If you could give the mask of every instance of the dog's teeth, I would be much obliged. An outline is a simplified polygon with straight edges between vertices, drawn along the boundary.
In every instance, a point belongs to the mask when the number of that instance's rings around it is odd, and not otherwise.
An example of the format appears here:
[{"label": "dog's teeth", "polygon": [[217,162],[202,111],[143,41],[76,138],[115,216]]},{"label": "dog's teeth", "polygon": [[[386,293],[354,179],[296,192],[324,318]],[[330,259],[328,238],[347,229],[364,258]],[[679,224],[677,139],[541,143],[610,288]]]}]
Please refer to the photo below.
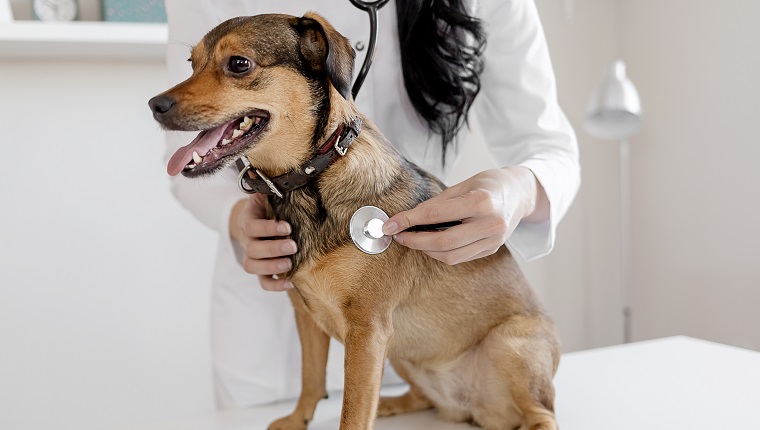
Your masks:
[{"label": "dog's teeth", "polygon": [[193,151],[193,160],[196,164],[200,164],[203,160],[203,158],[195,151]]},{"label": "dog's teeth", "polygon": [[244,134],[244,131],[237,129],[235,130],[233,130],[233,134],[232,135],[233,139],[234,139]]},{"label": "dog's teeth", "polygon": [[248,130],[251,126],[253,122],[250,117],[245,116],[241,122],[238,127],[239,129],[240,130],[244,132]]},{"label": "dog's teeth", "polygon": [[254,120],[254,124],[259,124],[261,122],[262,118],[260,117],[256,117],[255,122]]},{"label": "dog's teeth", "polygon": [[186,165],[185,169],[193,169],[198,165],[195,163],[188,163],[190,164]]},{"label": "dog's teeth", "polygon": [[232,141],[228,139],[223,139],[222,142],[222,146],[225,146],[227,145]]}]

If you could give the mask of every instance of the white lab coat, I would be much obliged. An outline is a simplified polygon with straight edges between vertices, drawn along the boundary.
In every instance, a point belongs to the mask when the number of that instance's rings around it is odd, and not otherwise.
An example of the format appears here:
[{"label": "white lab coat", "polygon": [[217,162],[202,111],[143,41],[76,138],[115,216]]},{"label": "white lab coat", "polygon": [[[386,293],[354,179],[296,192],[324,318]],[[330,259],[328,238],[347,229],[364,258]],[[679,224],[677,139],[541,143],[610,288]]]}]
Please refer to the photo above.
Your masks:
[{"label": "white lab coat", "polygon": [[[374,64],[356,100],[358,106],[406,157],[451,184],[492,166],[521,165],[531,169],[543,186],[550,201],[550,221],[540,224],[520,224],[507,242],[512,251],[528,259],[547,254],[553,246],[555,229],[574,198],[580,182],[577,142],[573,130],[557,102],[554,76],[541,24],[533,0],[473,0],[474,14],[485,22],[488,36],[481,90],[470,111],[469,126],[457,138],[457,146],[442,167],[439,136],[431,136],[415,112],[404,90],[397,37],[395,3],[391,2],[380,11],[380,28]],[[259,288],[256,277],[243,272],[233,245],[228,238],[228,221],[232,206],[244,196],[236,187],[234,173],[231,169],[213,180],[188,180],[180,175],[172,179],[172,191],[180,202],[199,220],[219,233],[219,245],[213,284],[212,315],[212,350],[216,397],[219,406],[224,408],[263,403],[296,396],[300,386],[300,350],[291,307],[285,294],[266,292]],[[189,76],[190,68],[186,60],[192,47],[212,27],[230,17],[275,12],[300,16],[311,10],[319,12],[355,44],[368,44],[369,26],[366,13],[354,8],[348,0],[166,0],[169,22],[168,68],[171,84],[177,83]],[[342,389],[342,347],[333,341],[328,368],[328,389]],[[193,136],[185,133],[170,133],[166,159],[180,146],[187,144]],[[364,60],[364,49],[357,52],[356,73]]]}]

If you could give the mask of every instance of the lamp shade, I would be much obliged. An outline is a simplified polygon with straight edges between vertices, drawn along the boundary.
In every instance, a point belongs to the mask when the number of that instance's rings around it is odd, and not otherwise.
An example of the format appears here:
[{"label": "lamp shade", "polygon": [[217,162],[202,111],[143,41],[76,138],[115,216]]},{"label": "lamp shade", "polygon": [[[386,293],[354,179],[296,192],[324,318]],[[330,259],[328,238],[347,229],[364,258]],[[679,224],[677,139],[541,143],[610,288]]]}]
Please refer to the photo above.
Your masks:
[{"label": "lamp shade", "polygon": [[0,0],[0,23],[9,23],[13,21],[13,16],[9,0]]},{"label": "lamp shade", "polygon": [[635,87],[626,75],[626,67],[623,61],[618,60],[611,63],[602,81],[594,90],[586,112],[585,127],[589,134],[598,138],[615,140],[628,138],[640,129],[642,121],[642,110],[639,96]]}]

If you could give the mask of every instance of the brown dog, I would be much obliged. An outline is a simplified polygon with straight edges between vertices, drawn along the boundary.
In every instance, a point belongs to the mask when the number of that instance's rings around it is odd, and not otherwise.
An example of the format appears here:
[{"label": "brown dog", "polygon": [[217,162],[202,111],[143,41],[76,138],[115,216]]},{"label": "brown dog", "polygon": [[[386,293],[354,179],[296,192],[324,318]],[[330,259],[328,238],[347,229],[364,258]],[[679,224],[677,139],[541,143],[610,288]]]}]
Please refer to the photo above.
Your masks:
[{"label": "brown dog", "polygon": [[[349,221],[355,210],[366,205],[375,205],[392,214],[409,209],[439,193],[444,187],[439,181],[401,157],[374,126],[356,110],[349,91],[355,55],[349,42],[318,14],[310,13],[301,18],[283,15],[265,15],[228,20],[209,32],[192,51],[192,77],[149,101],[156,120],[170,130],[203,130],[193,143],[178,151],[169,163],[169,173],[193,177],[213,173],[244,155],[255,169],[271,177],[276,186],[290,188],[290,182],[307,182],[279,197],[269,196],[272,217],[289,221],[299,248],[289,275],[295,288],[290,291],[303,349],[303,390],[294,413],[271,424],[272,429],[304,429],[312,418],[317,402],[325,396],[325,369],[330,335],[345,344],[345,387],[340,429],[371,429],[376,416],[398,414],[436,407],[444,420],[471,421],[487,429],[556,429],[552,379],[559,361],[559,345],[554,326],[544,313],[508,250],[502,246],[496,254],[452,267],[395,243],[384,253],[368,256],[355,247],[349,235]],[[385,357],[410,385],[410,392],[397,398],[378,398]],[[323,173],[312,165],[336,141],[349,144],[358,131],[357,118],[363,120],[363,127],[345,156],[331,156]]]}]

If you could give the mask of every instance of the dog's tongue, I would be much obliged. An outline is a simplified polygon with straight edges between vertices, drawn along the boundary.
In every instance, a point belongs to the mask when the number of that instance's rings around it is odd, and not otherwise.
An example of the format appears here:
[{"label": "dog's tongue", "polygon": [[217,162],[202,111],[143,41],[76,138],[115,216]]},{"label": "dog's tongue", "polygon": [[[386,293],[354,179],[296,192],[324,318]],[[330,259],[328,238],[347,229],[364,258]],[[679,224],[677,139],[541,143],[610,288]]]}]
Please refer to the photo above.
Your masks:
[{"label": "dog's tongue", "polygon": [[202,156],[208,153],[208,151],[215,147],[221,139],[226,129],[229,124],[223,124],[210,130],[201,131],[195,139],[188,145],[178,149],[170,159],[167,166],[167,171],[170,176],[174,176],[180,173],[184,168],[192,159],[193,150]]}]

